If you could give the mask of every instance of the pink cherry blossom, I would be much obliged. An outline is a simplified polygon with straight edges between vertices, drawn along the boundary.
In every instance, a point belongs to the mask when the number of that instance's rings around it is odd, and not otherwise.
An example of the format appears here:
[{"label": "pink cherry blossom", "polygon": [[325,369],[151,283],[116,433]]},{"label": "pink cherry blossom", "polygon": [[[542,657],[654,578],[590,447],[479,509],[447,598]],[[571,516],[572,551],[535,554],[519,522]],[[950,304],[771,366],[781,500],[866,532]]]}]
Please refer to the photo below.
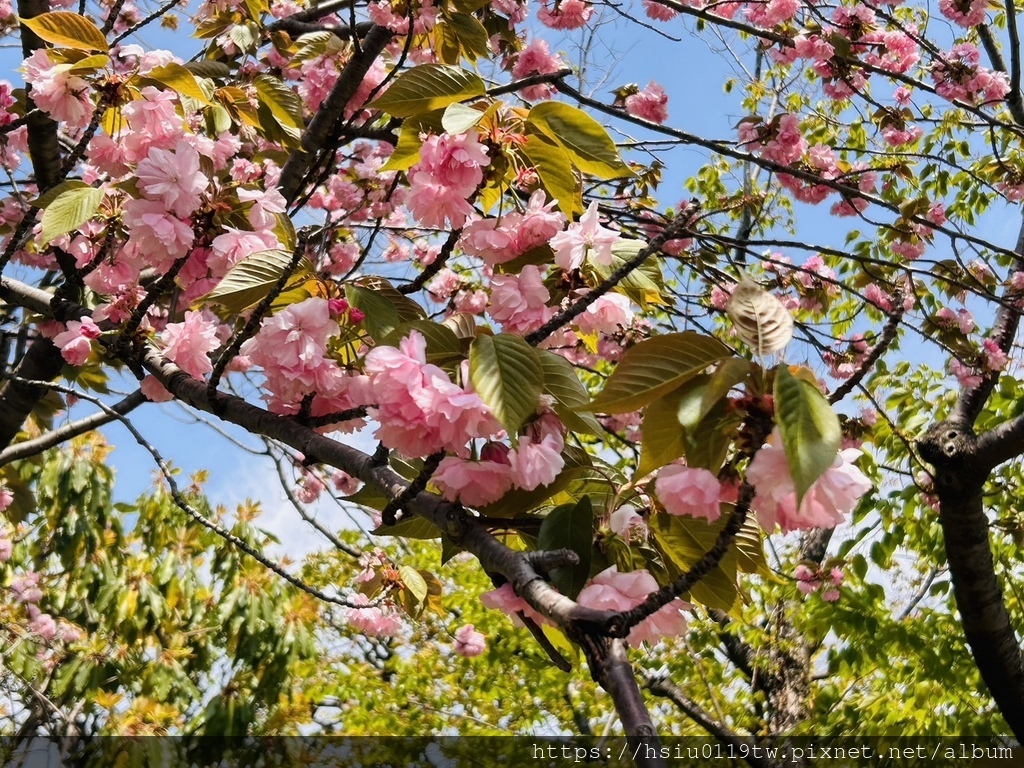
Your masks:
[{"label": "pink cherry blossom", "polygon": [[600,297],[589,305],[587,309],[576,318],[575,323],[581,332],[589,334],[613,334],[630,326],[635,316],[629,299],[621,294],[609,293]]},{"label": "pink cherry blossom", "polygon": [[[594,577],[579,593],[576,601],[582,606],[607,611],[626,611],[643,602],[649,594],[658,590],[658,585],[653,576],[645,569],[620,574],[616,566],[612,566]],[[647,618],[631,630],[627,640],[632,647],[639,647],[642,642],[655,643],[662,637],[675,637],[686,632],[687,622],[682,612],[691,607],[677,598]]]},{"label": "pink cherry blossom", "polygon": [[500,587],[480,595],[481,602],[486,608],[499,610],[509,616],[515,626],[520,627],[525,626],[517,614],[521,613],[538,624],[549,623],[543,616],[536,611],[522,598],[516,594],[511,583],[506,583]]},{"label": "pink cherry blossom", "polygon": [[570,225],[566,230],[555,235],[550,242],[555,254],[555,264],[566,271],[578,269],[588,257],[600,265],[610,265],[612,256],[611,248],[619,239],[619,233],[601,226],[597,204],[594,200],[578,221]]},{"label": "pink cherry blossom", "polygon": [[528,491],[552,483],[564,466],[564,459],[561,452],[564,448],[564,429],[554,415],[548,415],[540,418],[533,424],[527,434],[521,437],[516,447],[509,451],[508,456],[512,472],[513,482],[516,487]]},{"label": "pink cherry blossom", "polygon": [[455,633],[453,647],[454,651],[459,655],[468,658],[477,656],[482,654],[486,648],[486,636],[475,630],[474,625],[468,624],[459,628]]},{"label": "pink cherry blossom", "polygon": [[207,354],[219,346],[216,324],[203,317],[202,313],[194,311],[187,311],[184,322],[168,324],[160,334],[160,338],[164,345],[163,354],[187,373],[196,378],[201,378],[212,371],[212,364]]},{"label": "pink cherry blossom", "polygon": [[621,538],[627,541],[643,541],[647,539],[648,531],[646,523],[643,518],[632,506],[624,505],[610,515],[608,524],[611,531]]},{"label": "pink cherry blossom", "polygon": [[173,151],[154,147],[150,148],[145,159],[138,164],[135,173],[139,189],[147,199],[159,201],[171,212],[181,218],[186,218],[198,209],[202,195],[209,183],[209,179],[200,171],[199,153],[186,141],[179,141]]},{"label": "pink cherry blossom", "polygon": [[643,0],[644,11],[649,18],[660,21],[669,21],[673,19],[678,15],[678,11],[656,0]]},{"label": "pink cherry blossom", "polygon": [[531,194],[526,208],[523,212],[515,233],[515,250],[519,255],[546,243],[563,229],[565,218],[556,208],[558,201],[552,200],[547,202],[544,190],[538,189]]},{"label": "pink cherry blossom", "polygon": [[458,501],[469,507],[482,507],[497,501],[512,487],[512,479],[511,468],[507,462],[485,461],[469,461],[456,457],[448,456],[441,461],[430,481],[441,490],[443,496],[450,501]]},{"label": "pink cherry blossom", "polygon": [[546,322],[554,312],[554,308],[546,306],[551,294],[544,284],[541,270],[536,265],[526,265],[519,275],[496,275],[491,280],[490,287],[491,291],[488,312],[498,322],[502,324],[503,330],[510,332],[523,334],[538,328]]},{"label": "pink cherry blossom", "polygon": [[[565,64],[557,54],[550,53],[548,43],[543,39],[535,38],[520,52],[512,71],[512,77],[518,80],[537,74],[551,74],[564,68]],[[543,83],[519,89],[518,93],[525,99],[529,101],[539,101],[550,97],[554,92],[554,87],[549,84]]]},{"label": "pink cherry blossom", "polygon": [[941,13],[947,18],[962,27],[973,27],[984,23],[988,6],[987,0],[970,0],[966,3],[956,0],[939,0],[938,6]]},{"label": "pink cherry blossom", "polygon": [[668,97],[663,88],[652,80],[647,87],[634,94],[627,96],[625,100],[625,109],[631,115],[660,125],[668,119],[667,103]]},{"label": "pink cherry blossom", "polygon": [[464,455],[466,444],[470,439],[498,434],[502,428],[477,395],[454,384],[447,373],[434,365],[426,363],[426,341],[418,331],[413,331],[399,343],[399,349],[382,346],[374,348],[366,357],[364,366],[377,407],[370,409],[370,415],[381,424],[374,436],[406,457],[425,456],[444,449]]},{"label": "pink cherry blossom", "polygon": [[987,370],[995,372],[1003,370],[1008,362],[1008,356],[999,346],[998,342],[995,339],[989,338],[984,340],[983,345],[983,351],[984,363]]},{"label": "pink cherry blossom", "polygon": [[783,532],[821,527],[829,528],[841,524],[859,501],[872,487],[871,483],[853,463],[861,453],[855,449],[845,449],[838,453],[832,466],[821,475],[805,494],[798,508],[796,501],[796,490],[777,428],[767,444],[756,453],[747,471],[747,480],[757,489],[752,506],[762,527],[770,532],[778,525]]},{"label": "pink cherry blossom", "polygon": [[96,324],[90,317],[86,316],[79,321],[68,321],[67,330],[55,336],[52,341],[61,351],[61,355],[68,364],[75,366],[81,366],[87,361],[92,351],[91,340],[99,338],[102,332]]},{"label": "pink cherry blossom", "polygon": [[169,268],[174,261],[187,255],[195,239],[194,231],[188,223],[167,212],[162,203],[143,199],[136,199],[127,201],[124,207],[123,220],[128,229],[128,242],[133,260],[141,266],[150,266],[162,272]]},{"label": "pink cherry blossom", "polygon": [[538,20],[547,27],[558,30],[573,30],[584,26],[593,14],[594,10],[592,6],[583,0],[554,0],[555,4],[553,9],[549,10],[547,0],[541,0],[541,7],[537,13]]},{"label": "pink cherry blossom", "polygon": [[351,602],[363,607],[348,608],[345,612],[346,620],[358,631],[370,636],[381,637],[393,637],[402,629],[402,619],[393,606],[386,601],[377,606],[370,606],[370,601],[365,595],[356,593],[350,598]]},{"label": "pink cherry blossom", "polygon": [[670,514],[702,518],[713,521],[720,517],[720,483],[714,474],[703,468],[692,468],[677,464],[673,464],[662,468],[655,483],[655,493]]},{"label": "pink cherry blossom", "polygon": [[31,87],[31,96],[37,107],[52,116],[55,120],[68,122],[72,127],[82,127],[88,122],[94,108],[89,95],[90,90],[88,81],[70,73],[71,63],[55,64],[45,49],[38,49],[24,61],[23,68],[26,81]]},{"label": "pink cherry blossom", "polygon": [[32,572],[25,575],[14,578],[11,583],[10,588],[14,595],[15,600],[22,603],[29,604],[38,603],[43,597],[43,593],[39,586],[39,574],[36,572]]},{"label": "pink cherry blossom", "polygon": [[27,627],[30,632],[40,638],[46,643],[52,641],[57,631],[57,625],[51,614],[43,613],[34,605],[28,605],[28,611],[30,620]]},{"label": "pink cherry blossom", "polygon": [[956,358],[952,358],[949,362],[950,371],[958,381],[961,386],[966,389],[977,387],[983,382],[983,377],[979,374],[978,370],[965,364]]},{"label": "pink cherry blossom", "polygon": [[7,532],[0,532],[0,563],[7,562],[11,557],[13,553],[13,547],[14,545]]}]

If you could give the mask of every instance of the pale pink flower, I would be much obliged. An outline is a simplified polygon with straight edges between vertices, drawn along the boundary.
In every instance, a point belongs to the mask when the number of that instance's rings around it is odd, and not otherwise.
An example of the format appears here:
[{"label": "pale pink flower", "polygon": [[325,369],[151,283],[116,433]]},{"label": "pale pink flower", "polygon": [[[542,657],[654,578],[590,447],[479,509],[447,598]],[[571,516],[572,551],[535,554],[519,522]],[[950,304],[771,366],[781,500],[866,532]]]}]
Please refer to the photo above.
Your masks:
[{"label": "pale pink flower", "polygon": [[620,294],[614,293],[608,293],[598,298],[581,314],[574,321],[581,332],[589,334],[613,334],[631,325],[635,316],[628,298]]},{"label": "pale pink flower", "polygon": [[634,94],[627,96],[625,100],[625,108],[630,115],[659,124],[664,123],[668,117],[667,105],[668,97],[663,88],[652,80],[647,87]]},{"label": "pale pink flower", "polygon": [[609,527],[611,531],[621,538],[627,541],[643,541],[647,539],[648,531],[646,523],[643,518],[632,506],[624,505],[611,514],[609,520]]},{"label": "pale pink flower", "polygon": [[692,468],[677,464],[673,464],[662,468],[655,483],[655,492],[669,514],[701,518],[713,521],[720,517],[720,483],[713,473],[703,468]]},{"label": "pale pink flower", "polygon": [[150,148],[145,159],[138,164],[135,173],[139,189],[148,199],[159,201],[170,211],[180,218],[186,218],[196,211],[200,205],[201,197],[210,180],[200,171],[199,153],[185,141],[179,141],[173,151],[154,147]]},{"label": "pale pink flower", "polygon": [[533,424],[528,434],[520,438],[517,447],[509,451],[508,458],[511,465],[513,482],[516,487],[528,491],[552,483],[564,466],[564,458],[561,453],[564,448],[563,432],[558,428],[560,424],[554,416],[545,416]]},{"label": "pale pink flower", "polygon": [[643,0],[643,6],[646,14],[649,18],[660,21],[669,21],[673,19],[678,15],[678,11],[670,7],[655,0]]},{"label": "pale pink flower", "polygon": [[216,325],[203,317],[202,313],[194,311],[186,311],[184,323],[169,323],[160,334],[160,338],[164,345],[163,355],[194,378],[201,378],[212,371],[212,364],[207,354],[219,346]]},{"label": "pale pink flower", "polygon": [[509,616],[515,626],[520,627],[525,626],[517,614],[521,613],[527,618],[538,624],[549,623],[543,616],[536,611],[523,599],[516,594],[511,583],[506,583],[500,587],[480,595],[481,602],[486,608],[499,610]]},{"label": "pale pink flower", "polygon": [[474,625],[468,624],[461,627],[455,632],[453,648],[458,655],[469,658],[477,656],[482,654],[486,648],[486,636],[475,630]]},{"label": "pale pink flower", "polygon": [[504,263],[519,256],[515,244],[515,230],[521,220],[521,214],[513,212],[498,218],[481,219],[465,225],[459,244],[463,251],[480,258],[490,266]]},{"label": "pale pink flower", "polygon": [[512,476],[509,464],[495,461],[469,461],[456,457],[448,456],[441,461],[431,480],[449,501],[457,501],[469,507],[482,507],[497,501],[512,487]]},{"label": "pale pink flower", "polygon": [[0,534],[0,563],[7,562],[11,557],[13,553],[13,541],[9,538],[8,533],[4,532]]},{"label": "pale pink flower", "polygon": [[983,380],[977,369],[966,365],[956,358],[952,358],[949,362],[950,371],[958,381],[963,388],[968,389],[980,386]]},{"label": "pale pink flower", "polygon": [[162,203],[141,199],[127,201],[124,207],[123,220],[128,229],[128,241],[133,250],[133,259],[146,266],[151,266],[162,272],[168,268],[174,261],[187,255],[195,239],[194,231],[188,223],[168,213]]},{"label": "pale pink flower", "polygon": [[962,3],[955,0],[939,0],[938,5],[940,12],[947,18],[962,27],[973,27],[984,23],[988,6],[987,0],[970,0],[965,10],[961,10]]},{"label": "pale pink flower", "polygon": [[58,347],[64,360],[72,366],[81,366],[87,361],[91,353],[91,340],[99,338],[102,332],[93,320],[87,316],[78,321],[68,321],[67,330],[53,337],[53,344]]},{"label": "pale pink flower", "polygon": [[82,127],[87,123],[94,109],[90,96],[89,82],[80,77],[70,74],[71,64],[55,64],[50,58],[46,49],[38,49],[24,61],[23,68],[26,81],[31,87],[30,95],[38,108],[52,116],[55,120],[69,123],[71,127]]},{"label": "pale pink flower", "polygon": [[168,402],[174,398],[173,394],[166,389],[158,379],[151,375],[145,376],[140,385],[140,389],[145,397],[152,402]]},{"label": "pale pink flower", "polygon": [[569,225],[566,230],[555,235],[549,242],[554,251],[556,265],[566,271],[578,269],[588,257],[598,265],[610,265],[612,256],[611,248],[619,239],[618,233],[600,225],[597,201],[591,203],[587,211],[580,217],[579,221]]},{"label": "pale pink flower", "polygon": [[281,244],[270,229],[258,231],[241,230],[229,226],[211,242],[211,251],[206,263],[212,276],[216,278],[223,277],[231,267],[253,254],[266,250],[280,248]]},{"label": "pale pink flower", "polygon": [[757,452],[747,471],[747,480],[755,486],[756,493],[752,506],[762,527],[770,532],[778,525],[785,532],[810,529],[817,527],[830,528],[840,524],[873,485],[854,464],[861,452],[854,449],[839,451],[832,466],[823,473],[810,488],[797,508],[795,486],[781,442],[781,436],[776,428],[768,444]]},{"label": "pale pink flower", "polygon": [[337,492],[343,496],[349,496],[355,493],[358,489],[361,483],[359,479],[351,476],[341,470],[335,470],[330,478]]},{"label": "pale pink flower", "polygon": [[345,612],[346,619],[354,628],[366,635],[381,637],[391,637],[397,634],[402,626],[402,618],[390,604],[385,602],[377,606],[369,606],[370,601],[365,595],[356,593],[348,600],[362,607],[348,608]]},{"label": "pale pink flower", "polygon": [[[594,577],[579,593],[577,601],[580,605],[594,609],[620,612],[628,610],[638,605],[659,588],[653,576],[644,569],[620,574],[616,566],[612,566]],[[687,622],[682,612],[691,606],[676,598],[633,628],[628,636],[628,642],[635,648],[644,642],[655,643],[662,637],[674,637],[686,632]]]},{"label": "pale pink flower", "polygon": [[25,575],[14,578],[11,584],[11,589],[17,602],[29,604],[38,603],[43,597],[43,593],[39,586],[39,574],[34,571]]},{"label": "pale pink flower", "polygon": [[538,189],[531,194],[526,208],[523,212],[518,227],[515,232],[515,250],[518,255],[549,242],[552,238],[561,231],[565,223],[565,218],[556,208],[557,202],[553,200],[546,202],[546,197],[543,189]]}]

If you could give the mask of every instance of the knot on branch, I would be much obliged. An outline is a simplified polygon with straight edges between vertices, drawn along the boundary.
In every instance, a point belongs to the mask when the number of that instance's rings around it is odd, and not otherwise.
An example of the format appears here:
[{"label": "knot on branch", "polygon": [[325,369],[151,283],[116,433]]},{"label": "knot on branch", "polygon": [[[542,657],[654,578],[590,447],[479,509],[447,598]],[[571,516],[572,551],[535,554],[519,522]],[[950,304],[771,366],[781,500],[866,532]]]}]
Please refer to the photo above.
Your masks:
[{"label": "knot on branch", "polygon": [[979,488],[988,476],[988,469],[979,466],[977,437],[971,426],[951,421],[945,421],[932,426],[917,443],[921,457],[933,466],[935,487],[940,497],[958,494]]},{"label": "knot on branch", "polygon": [[556,550],[550,550],[532,551],[524,553],[524,557],[537,573],[547,579],[551,571],[561,567],[574,566],[579,563],[579,557],[577,553],[569,549],[560,549]]}]

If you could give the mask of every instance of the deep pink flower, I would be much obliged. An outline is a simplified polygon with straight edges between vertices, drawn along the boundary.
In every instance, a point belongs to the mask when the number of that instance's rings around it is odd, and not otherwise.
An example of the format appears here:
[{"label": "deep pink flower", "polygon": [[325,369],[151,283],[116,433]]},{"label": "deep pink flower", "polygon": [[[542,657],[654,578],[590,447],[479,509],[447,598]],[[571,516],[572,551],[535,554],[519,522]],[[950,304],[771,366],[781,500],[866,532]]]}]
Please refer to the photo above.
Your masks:
[{"label": "deep pink flower", "polygon": [[625,100],[625,108],[630,115],[659,124],[664,123],[668,117],[667,105],[668,97],[663,88],[652,80],[647,87],[634,94],[627,96]]},{"label": "deep pink flower", "polygon": [[[658,590],[658,584],[647,570],[639,570],[620,574],[616,566],[612,566],[594,577],[577,596],[579,605],[600,610],[626,611],[643,602],[649,594]],[[682,611],[691,607],[677,598],[647,618],[631,630],[627,640],[635,648],[644,642],[655,643],[662,637],[675,637],[686,631],[687,623]]]},{"label": "deep pink flower", "polygon": [[[548,43],[543,39],[535,38],[520,52],[512,71],[513,78],[517,80],[536,74],[550,74],[558,71],[566,65],[557,54],[550,53]],[[539,101],[550,97],[554,92],[554,87],[549,84],[544,83],[520,89],[518,93],[527,101]]]},{"label": "deep pink flower", "polygon": [[593,7],[583,0],[555,0],[555,7],[550,11],[546,0],[541,0],[541,7],[537,13],[538,20],[547,27],[558,30],[573,30],[584,26],[594,13]]}]

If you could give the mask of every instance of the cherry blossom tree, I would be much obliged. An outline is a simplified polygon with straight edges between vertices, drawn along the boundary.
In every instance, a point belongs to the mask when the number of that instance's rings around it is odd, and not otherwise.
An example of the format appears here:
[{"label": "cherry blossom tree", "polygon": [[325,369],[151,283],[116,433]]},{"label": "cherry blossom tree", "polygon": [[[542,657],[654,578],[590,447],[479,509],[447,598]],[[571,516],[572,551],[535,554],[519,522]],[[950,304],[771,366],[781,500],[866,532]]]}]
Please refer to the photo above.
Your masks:
[{"label": "cherry blossom tree", "polygon": [[[164,499],[216,541],[217,557],[244,560],[289,594],[303,594],[375,649],[403,641],[457,604],[491,613],[447,627],[449,654],[481,663],[500,611],[561,675],[578,662],[608,696],[627,738],[656,740],[659,729],[701,730],[728,744],[772,743],[819,726],[939,733],[960,727],[1024,737],[1018,503],[1024,423],[1014,357],[1024,284],[1021,237],[1004,239],[1024,194],[1020,44],[1014,3],[841,2],[644,0],[639,4],[452,0],[204,3],[188,12],[197,42],[192,60],[135,42],[138,32],[179,24],[178,2],[146,9],[124,2],[79,5],[28,0],[0,11],[6,33],[21,40],[25,90],[0,86],[4,200],[0,290],[5,321],[0,421],[1,505],[32,507],[33,457],[113,421],[128,427],[164,476]],[[263,441],[299,514],[332,542],[349,567],[295,568],[211,515],[175,483],[173,469],[131,416],[167,401]],[[720,64],[737,119],[725,133],[709,133],[699,104],[673,101],[668,62],[649,61],[648,85],[592,86],[587,47],[613,14],[639,39],[690,46],[702,39]],[[0,548],[19,644],[79,643],[43,560],[10,556],[56,524],[29,513],[10,517]],[[320,498],[368,511],[373,541],[354,544],[307,511]],[[446,576],[380,541],[429,540]],[[949,694],[942,716],[914,714],[931,689]],[[654,668],[632,649],[671,649]],[[708,683],[700,696],[682,692],[687,679]],[[685,147],[692,170],[671,171]]]}]

